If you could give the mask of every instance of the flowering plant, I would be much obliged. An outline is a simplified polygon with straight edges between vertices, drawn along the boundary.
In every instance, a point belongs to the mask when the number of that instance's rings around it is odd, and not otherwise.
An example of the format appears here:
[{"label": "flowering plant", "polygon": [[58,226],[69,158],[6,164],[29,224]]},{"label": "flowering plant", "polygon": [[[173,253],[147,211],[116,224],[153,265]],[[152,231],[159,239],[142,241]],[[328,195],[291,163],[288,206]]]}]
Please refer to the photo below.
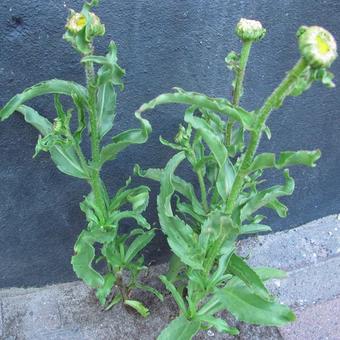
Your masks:
[{"label": "flowering plant", "polygon": [[[98,56],[94,54],[93,41],[95,37],[104,35],[105,27],[91,10],[100,0],[94,0],[90,3],[85,3],[80,14],[72,11],[68,20],[64,37],[82,56],[81,62],[85,67],[87,83],[86,87],[71,81],[55,79],[39,83],[14,96],[0,111],[0,117],[2,121],[8,118],[16,111],[20,112],[26,121],[38,130],[40,134],[36,147],[35,156],[42,151],[48,152],[59,170],[65,174],[85,180],[91,186],[91,191],[80,205],[81,210],[85,213],[88,224],[79,236],[74,248],[75,253],[71,261],[76,275],[92,288],[96,289],[96,294],[101,304],[109,308],[121,300],[144,316],[148,315],[148,309],[138,301],[131,299],[131,291],[136,288],[147,290],[162,298],[161,294],[153,288],[143,284],[138,280],[138,276],[145,267],[140,252],[153,238],[155,233],[142,214],[148,204],[149,190],[148,186],[129,187],[130,180],[111,198],[99,173],[106,162],[116,159],[117,154],[132,144],[145,143],[151,130],[150,124],[137,113],[136,117],[142,127],[123,132],[113,137],[109,144],[102,146],[103,137],[111,130],[116,114],[116,88],[124,89],[122,78],[126,72],[117,64],[117,48],[114,42],[110,42],[106,56]],[[33,98],[49,94],[53,94],[57,116],[53,123],[32,108],[23,104]],[[91,159],[86,158],[81,148],[84,131],[87,126],[91,144]],[[125,234],[119,231],[120,222],[125,219],[133,219],[138,227]],[[65,111],[60,96],[70,96],[74,107]],[[105,263],[105,271],[95,270],[94,265],[101,261]],[[74,108],[78,123],[76,128],[72,129],[71,124]],[[100,255],[95,253],[95,244],[100,246]],[[96,73],[94,65],[99,65]]]},{"label": "flowering plant", "polygon": [[[241,19],[236,28],[236,33],[243,43],[241,54],[231,52],[226,59],[227,66],[235,73],[232,103],[223,98],[212,98],[205,95],[176,88],[174,93],[166,93],[141,106],[139,113],[152,109],[161,104],[176,103],[190,105],[184,115],[185,126],[181,125],[173,142],[160,139],[161,143],[177,151],[163,169],[149,169],[145,171],[136,166],[135,171],[141,176],[160,182],[160,192],[157,200],[160,224],[173,253],[168,274],[160,277],[178,305],[181,314],[163,330],[158,339],[191,339],[199,330],[214,327],[219,331],[235,335],[239,332],[216,314],[226,309],[238,320],[258,325],[279,326],[295,320],[294,314],[288,307],[277,302],[265,286],[265,281],[275,278],[282,278],[286,273],[273,268],[251,268],[245,259],[237,253],[236,242],[240,235],[271,231],[270,227],[262,223],[264,216],[257,211],[265,207],[275,210],[280,217],[286,217],[287,208],[278,198],[294,193],[294,181],[287,168],[294,165],[314,166],[321,154],[319,150],[309,151],[285,151],[277,155],[273,153],[256,153],[264,132],[270,139],[270,130],[266,123],[271,112],[281,106],[286,96],[296,96],[307,90],[314,81],[320,81],[328,87],[334,87],[332,80],[333,76],[327,69],[337,56],[335,40],[329,32],[319,27],[301,27],[297,33],[301,54],[301,58],[259,109],[251,112],[242,108],[239,104],[243,91],[243,79],[252,44],[262,39],[265,33],[260,22]],[[262,189],[263,173],[266,168],[283,169],[284,184]],[[200,190],[200,197],[196,195],[194,186],[175,174],[177,167],[186,160],[196,175]]]}]

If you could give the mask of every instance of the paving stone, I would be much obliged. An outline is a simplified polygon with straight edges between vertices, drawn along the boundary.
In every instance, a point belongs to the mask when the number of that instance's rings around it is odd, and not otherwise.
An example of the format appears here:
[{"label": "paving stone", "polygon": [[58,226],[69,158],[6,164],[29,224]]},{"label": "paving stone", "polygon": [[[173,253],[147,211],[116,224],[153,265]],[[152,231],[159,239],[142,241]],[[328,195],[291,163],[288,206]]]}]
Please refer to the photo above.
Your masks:
[{"label": "paving stone", "polygon": [[3,317],[2,306],[2,302],[0,299],[0,340],[3,335]]},{"label": "paving stone", "polygon": [[[85,339],[84,336],[84,332],[82,329],[76,328],[73,328],[69,329],[63,329],[50,332],[36,333],[32,334],[30,337],[25,339],[26,340],[81,340]],[[99,340],[94,337],[90,340],[95,340],[93,339]]]},{"label": "paving stone", "polygon": [[[304,339],[308,340],[321,339],[335,340],[334,335],[340,334],[338,317],[340,313],[339,302],[325,302],[340,295],[340,262],[338,226],[339,221],[331,216],[288,232],[284,232],[250,239],[241,242],[241,251],[253,255],[251,262],[260,266],[272,266],[290,270],[288,278],[282,281],[274,281],[269,288],[278,296],[280,301],[297,306],[298,321],[294,325],[286,327],[280,332],[274,327],[269,328],[242,324],[229,317],[227,313],[222,314],[230,325],[237,326],[240,330],[239,340],[257,340]],[[120,305],[107,312],[102,311],[93,291],[80,282],[75,282],[36,289],[9,289],[0,291],[0,302],[2,301],[2,311],[0,306],[0,338],[6,340],[129,340],[133,339],[144,340],[154,340],[161,331],[178,313],[177,307],[167,292],[164,304],[149,293],[139,292],[132,297],[141,301],[150,308],[151,315],[147,320]],[[164,288],[156,276],[166,271],[166,264],[151,268],[148,283],[164,292]],[[225,339],[236,339],[213,330],[198,333],[194,340]],[[314,330],[308,325],[314,323]],[[312,303],[320,301],[321,305]]]},{"label": "paving stone", "polygon": [[280,332],[285,340],[326,340],[340,340],[340,322],[339,318],[340,312],[340,297],[336,299],[307,307],[296,311],[297,317],[297,321],[291,325],[281,328]]},{"label": "paving stone", "polygon": [[264,266],[270,266],[290,271],[309,266],[314,265],[329,258],[340,255],[340,221],[335,214],[327,217],[313,221],[302,226],[287,231],[250,238],[240,243],[240,251],[244,254],[251,254],[249,263],[253,265]]},{"label": "paving stone", "polygon": [[4,297],[2,300],[3,306],[3,335],[6,339],[12,336],[16,339],[23,339],[30,338],[33,333],[58,329],[61,325],[59,312],[55,290],[50,290],[44,289],[38,292],[30,294]]},{"label": "paving stone", "polygon": [[338,256],[312,266],[310,266],[288,273],[288,278],[270,284],[271,290],[279,299],[282,302],[289,305],[310,305],[320,301],[327,301],[340,295],[340,257]]}]

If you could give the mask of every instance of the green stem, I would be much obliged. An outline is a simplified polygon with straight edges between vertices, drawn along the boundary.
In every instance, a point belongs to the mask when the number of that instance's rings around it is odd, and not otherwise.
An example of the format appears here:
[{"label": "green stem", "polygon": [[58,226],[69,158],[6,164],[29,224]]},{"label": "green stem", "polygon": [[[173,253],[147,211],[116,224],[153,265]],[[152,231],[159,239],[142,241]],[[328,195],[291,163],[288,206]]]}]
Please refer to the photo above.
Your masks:
[{"label": "green stem", "polygon": [[201,192],[201,198],[203,207],[206,212],[210,211],[209,210],[207,199],[206,187],[205,184],[203,175],[201,170],[197,170],[197,175]]},{"label": "green stem", "polygon": [[266,121],[272,110],[278,107],[279,105],[289,93],[292,85],[299,77],[308,66],[308,65],[302,57],[286,76],[281,83],[267,99],[260,110],[256,121],[254,131],[252,131],[248,147],[246,151],[238,172],[234,181],[226,207],[226,214],[231,215],[238,197],[243,185],[244,179],[252,162],[259,144]]},{"label": "green stem", "polygon": [[94,70],[93,62],[85,62],[85,70],[87,83],[88,95],[89,114],[90,128],[91,131],[90,136],[91,142],[92,162],[93,170],[90,176],[90,183],[95,196],[95,198],[102,212],[105,213],[106,211],[105,201],[103,197],[103,192],[101,186],[102,186],[101,182],[99,165],[100,159],[100,140],[98,132],[97,124],[96,107],[97,100],[96,95],[96,78]]},{"label": "green stem", "polygon": [[[242,94],[243,84],[246,68],[252,45],[253,41],[244,41],[243,46],[241,51],[239,67],[237,71],[235,87],[233,94],[233,106],[239,106],[240,99]],[[231,145],[232,137],[232,130],[234,122],[232,118],[228,120],[226,130],[226,145],[229,146]]]}]

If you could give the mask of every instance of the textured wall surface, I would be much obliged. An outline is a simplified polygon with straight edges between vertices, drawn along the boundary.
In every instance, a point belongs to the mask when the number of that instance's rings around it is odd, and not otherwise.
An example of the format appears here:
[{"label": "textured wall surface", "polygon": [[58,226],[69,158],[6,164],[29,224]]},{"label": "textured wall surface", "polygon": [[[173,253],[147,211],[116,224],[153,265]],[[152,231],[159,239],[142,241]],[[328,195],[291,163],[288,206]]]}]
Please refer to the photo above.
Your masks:
[{"label": "textured wall surface", "polygon": [[[261,20],[268,31],[266,38],[254,46],[245,82],[246,90],[242,105],[251,110],[259,106],[299,57],[294,34],[301,24],[317,24],[329,29],[340,41],[340,2],[336,0],[284,0],[280,1],[182,0],[103,0],[97,11],[106,25],[108,35],[98,43],[97,50],[103,54],[110,39],[115,39],[119,49],[120,64],[128,71],[125,79],[126,89],[119,97],[115,132],[137,125],[132,113],[140,104],[175,86],[216,96],[230,96],[231,73],[225,68],[224,57],[232,49],[239,50],[240,44],[233,34],[234,26],[241,16]],[[0,287],[41,285],[54,282],[70,281],[75,278],[70,263],[74,241],[86,222],[77,206],[89,189],[83,182],[58,172],[46,154],[33,160],[32,156],[37,136],[37,132],[16,115],[0,125]],[[296,180],[296,190],[294,196],[284,200],[290,208],[289,216],[283,221],[272,215],[268,222],[276,230],[290,228],[320,217],[339,212],[340,194],[340,137],[340,97],[337,89],[331,91],[318,84],[301,97],[288,99],[280,110],[274,112],[269,121],[273,134],[272,142],[263,141],[261,150],[274,151],[321,148],[323,156],[317,168],[293,168],[292,173]],[[80,9],[81,1],[41,0],[3,0],[0,15],[0,107],[13,95],[36,82],[51,78],[73,79],[82,82],[84,77],[78,56],[61,38],[68,8]],[[164,166],[172,152],[158,143],[158,135],[173,138],[182,117],[182,106],[165,106],[146,114],[155,129],[149,143],[142,147],[132,147],[104,169],[105,180],[113,191],[122,185],[135,163],[140,163],[144,168]],[[148,251],[148,258],[164,258],[168,255],[164,240],[157,239]],[[33,101],[34,107],[49,117],[54,117],[50,96]],[[155,204],[151,203],[148,214],[151,221],[156,222]],[[270,182],[281,181],[280,173],[270,172]],[[333,72],[340,78],[340,61],[333,65]],[[150,183],[154,191],[153,202],[158,186]]]}]

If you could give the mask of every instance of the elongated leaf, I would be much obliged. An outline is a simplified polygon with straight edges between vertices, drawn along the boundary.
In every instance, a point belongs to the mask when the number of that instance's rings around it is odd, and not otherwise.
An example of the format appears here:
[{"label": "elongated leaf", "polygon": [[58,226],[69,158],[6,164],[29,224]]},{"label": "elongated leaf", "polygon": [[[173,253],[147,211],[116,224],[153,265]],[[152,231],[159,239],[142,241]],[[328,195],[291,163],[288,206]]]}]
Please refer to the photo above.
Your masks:
[{"label": "elongated leaf", "polygon": [[185,158],[185,152],[180,152],[171,158],[164,170],[164,176],[161,178],[160,185],[161,183],[160,192],[157,199],[157,208],[161,226],[163,231],[167,236],[168,242],[173,252],[180,258],[182,262],[188,265],[194,269],[202,269],[202,251],[198,245],[197,236],[189,225],[188,225],[176,216],[173,215],[171,204],[171,199],[174,192],[174,187],[172,183],[172,177],[175,170],[178,166]]},{"label": "elongated leaf", "polygon": [[265,300],[253,293],[248,289],[244,287],[233,287],[229,288],[219,289],[216,294],[220,301],[229,312],[238,320],[253,324],[271,326],[281,326],[286,324],[295,320],[295,315],[287,306],[271,301]]},{"label": "elongated leaf", "polygon": [[247,218],[254,212],[262,207],[263,207],[270,203],[274,200],[281,196],[291,195],[294,190],[294,182],[293,178],[289,176],[289,171],[285,169],[284,175],[286,182],[284,185],[280,185],[274,186],[270,188],[259,192],[252,197],[244,206],[241,210],[241,222]]},{"label": "elongated leaf", "polygon": [[231,248],[230,252],[223,255],[219,258],[218,266],[216,270],[211,277],[210,283],[210,287],[215,287],[220,281],[224,276],[228,267],[230,259],[235,249]]},{"label": "elongated leaf", "polygon": [[274,199],[266,205],[266,207],[271,209],[275,210],[278,215],[283,218],[287,216],[288,211],[288,207],[286,206],[281,202],[277,199]]},{"label": "elongated leaf", "polygon": [[[85,179],[88,177],[81,165],[78,157],[72,145],[56,145],[49,150],[52,159],[60,171],[68,175],[76,177]],[[35,110],[25,105],[20,105],[16,110],[21,113],[24,117],[25,121],[33,126],[41,133],[45,136],[50,133],[52,129],[52,125],[47,119],[42,116]]]},{"label": "elongated leaf", "polygon": [[229,262],[228,269],[229,272],[238,277],[256,294],[266,299],[271,298],[267,290],[259,276],[256,273],[244,260],[235,254],[233,254]]},{"label": "elongated leaf", "polygon": [[272,231],[271,227],[263,224],[251,223],[253,224],[243,225],[240,228],[240,234],[242,235],[259,233]]},{"label": "elongated leaf", "polygon": [[17,110],[19,106],[23,104],[27,101],[39,96],[49,94],[61,94],[70,96],[77,95],[82,101],[87,102],[86,89],[82,86],[74,82],[55,79],[39,83],[27,89],[23,92],[14,96],[2,109],[0,112],[0,119],[3,121],[9,117]]},{"label": "elongated leaf", "polygon": [[[279,269],[266,267],[254,267],[256,268],[252,268],[262,281],[267,281],[273,279],[283,279],[287,277],[287,273]],[[228,288],[229,287],[244,287],[246,286],[245,282],[240,279],[239,277],[235,276],[233,276],[227,283]]]},{"label": "elongated leaf", "polygon": [[141,125],[141,129],[131,129],[127,131],[123,132],[112,138],[112,143],[104,147],[101,152],[100,157],[101,164],[109,160],[112,160],[116,158],[117,154],[132,144],[142,144],[146,142],[150,133],[152,131],[150,123],[145,119],[144,120],[138,112],[134,114],[139,121]]},{"label": "elongated leaf", "polygon": [[212,316],[207,315],[205,316],[201,316],[200,315],[199,320],[206,323],[210,326],[213,326],[218,332],[227,333],[233,335],[237,335],[239,334],[239,330],[237,328],[229,326],[227,322],[225,320],[218,318],[216,318]]},{"label": "elongated leaf", "polygon": [[253,269],[261,279],[261,280],[265,281],[273,279],[283,279],[287,277],[287,273],[284,271],[279,269],[266,267],[255,267],[257,268],[253,268]]},{"label": "elongated leaf", "polygon": [[246,129],[250,130],[253,129],[254,121],[255,118],[253,114],[246,111],[240,108],[236,108],[231,105],[227,100],[219,98],[211,98],[203,94],[192,92],[188,92],[178,88],[175,88],[176,93],[169,93],[163,94],[154,99],[149,102],[144,104],[140,107],[138,111],[141,112],[152,109],[159,105],[164,104],[177,103],[181,104],[194,105],[200,108],[208,109],[217,112],[228,115],[234,119],[240,121]]},{"label": "elongated leaf", "polygon": [[137,223],[140,226],[146,229],[150,229],[150,225],[146,219],[138,212],[126,210],[122,211],[114,211],[114,212],[110,214],[108,221],[109,224],[112,224],[118,226],[121,220],[126,219],[134,219]]},{"label": "elongated leaf", "polygon": [[68,175],[80,178],[86,179],[88,177],[81,165],[78,157],[75,151],[73,146],[61,146],[57,145],[49,150],[52,159],[60,171]]},{"label": "elongated leaf", "polygon": [[226,148],[219,136],[215,133],[204,119],[198,117],[194,117],[192,110],[187,110],[184,118],[187,123],[191,125],[194,129],[198,130],[205,141],[214,155],[214,156],[220,167],[222,167],[228,157],[228,153]]},{"label": "elongated leaf", "polygon": [[136,238],[131,244],[128,249],[125,255],[125,262],[127,263],[131,262],[138,253],[145,248],[145,246],[149,244],[153,238],[154,238],[155,234],[154,230],[151,230],[137,237]]},{"label": "elongated leaf", "polygon": [[120,189],[112,199],[110,203],[110,211],[112,212],[118,209],[125,204],[129,203],[132,204],[133,210],[137,212],[143,212],[146,208],[148,204],[149,197],[149,193],[150,189],[146,186],[140,186],[135,188],[127,189],[127,187]]},{"label": "elongated leaf", "polygon": [[105,57],[101,56],[96,56],[92,55],[84,57],[81,62],[93,62],[102,65],[98,72],[98,85],[102,85],[106,83],[111,83],[116,86],[119,86],[122,90],[124,86],[121,78],[125,75],[125,70],[121,68],[118,64],[117,51],[117,47],[113,40],[111,41],[108,47],[108,52]]},{"label": "elongated leaf", "polygon": [[103,276],[104,280],[104,283],[102,287],[98,288],[96,292],[96,296],[98,299],[101,305],[104,305],[106,301],[107,296],[111,293],[113,287],[116,281],[116,279],[113,273],[108,273]]},{"label": "elongated leaf", "polygon": [[148,285],[142,284],[138,282],[136,284],[136,288],[146,291],[156,296],[159,300],[163,302],[164,300],[164,298],[162,294],[156,289]]},{"label": "elongated leaf", "polygon": [[184,300],[181,295],[177,290],[174,284],[169,281],[164,275],[161,275],[159,278],[163,283],[168,291],[171,292],[171,293],[179,308],[183,314],[186,314],[187,308],[185,303]]},{"label": "elongated leaf", "polygon": [[105,83],[99,87],[97,95],[97,120],[99,136],[102,138],[107,132],[111,130],[116,113],[116,98],[117,96],[113,86],[111,83]]},{"label": "elongated leaf", "polygon": [[28,106],[24,105],[22,105],[17,108],[17,111],[21,113],[24,117],[25,121],[30,124],[34,127],[44,136],[45,136],[51,132],[52,128],[52,123],[46,118],[42,116],[36,111],[32,108]]},{"label": "elongated leaf", "polygon": [[146,317],[150,314],[149,310],[139,301],[133,300],[126,300],[125,299],[124,304],[129,306],[135,309],[141,316]]},{"label": "elongated leaf", "polygon": [[170,323],[161,333],[156,340],[175,340],[173,339],[182,340],[191,340],[196,333],[200,330],[201,322],[197,320],[188,320],[183,316],[179,316]]},{"label": "elongated leaf", "polygon": [[89,231],[84,229],[79,236],[77,241],[74,247],[75,254],[72,258],[71,262],[74,270],[78,278],[82,279],[85,283],[91,287],[96,288],[101,288],[105,283],[103,276],[95,270],[94,270],[92,266],[92,262],[95,256],[95,250],[93,244],[97,242],[100,243],[112,242],[115,237],[115,232],[107,232],[99,230]]},{"label": "elongated leaf", "polygon": [[221,168],[220,167],[216,183],[216,187],[219,194],[225,203],[226,199],[227,200],[234,182],[235,176],[235,172],[234,168],[232,164],[228,158]]},{"label": "elongated leaf", "polygon": [[[201,204],[196,196],[194,188],[192,184],[187,182],[181,178],[173,174],[172,177],[172,184],[175,191],[179,193],[185,197],[191,202],[193,209],[196,213],[200,215],[204,215],[205,213],[203,209]],[[151,169],[143,170],[136,164],[134,168],[134,173],[139,176],[145,178],[160,182],[161,179],[164,175],[164,169],[157,169],[153,168]]]},{"label": "elongated leaf", "polygon": [[193,110],[187,110],[185,116],[185,121],[198,131],[211,150],[219,166],[219,171],[216,184],[217,189],[220,195],[224,201],[226,201],[231,189],[235,176],[235,172],[233,166],[228,157],[228,151],[221,138],[209,125],[204,119],[193,116]]},{"label": "elongated leaf", "polygon": [[289,166],[298,165],[303,165],[313,167],[317,164],[314,163],[322,156],[320,150],[308,151],[303,150],[299,151],[289,151],[281,152],[277,160],[276,155],[272,153],[263,153],[256,156],[250,168],[250,171],[255,171],[260,169],[273,168],[281,169],[285,168]]}]

